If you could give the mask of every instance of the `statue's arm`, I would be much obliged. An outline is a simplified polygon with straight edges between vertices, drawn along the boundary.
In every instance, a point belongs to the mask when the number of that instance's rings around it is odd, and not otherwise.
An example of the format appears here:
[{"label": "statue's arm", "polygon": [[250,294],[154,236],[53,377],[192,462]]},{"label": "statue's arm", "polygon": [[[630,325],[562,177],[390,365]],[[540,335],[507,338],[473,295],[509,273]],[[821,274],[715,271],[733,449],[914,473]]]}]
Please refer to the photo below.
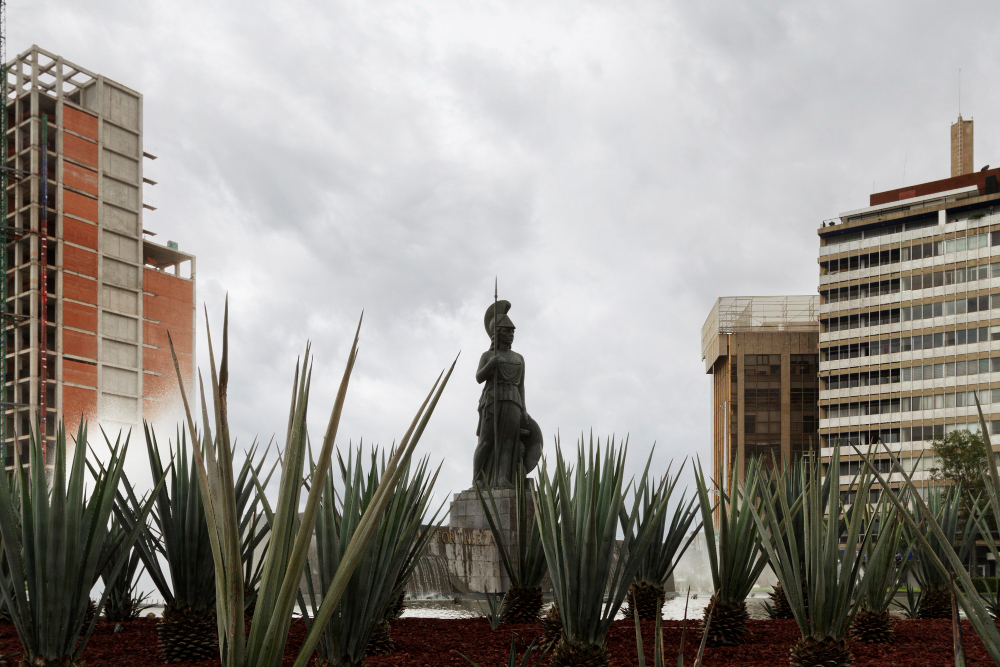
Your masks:
[{"label": "statue's arm", "polygon": [[495,356],[492,352],[488,351],[482,354],[476,375],[476,381],[481,384],[487,380],[492,376],[495,366]]}]

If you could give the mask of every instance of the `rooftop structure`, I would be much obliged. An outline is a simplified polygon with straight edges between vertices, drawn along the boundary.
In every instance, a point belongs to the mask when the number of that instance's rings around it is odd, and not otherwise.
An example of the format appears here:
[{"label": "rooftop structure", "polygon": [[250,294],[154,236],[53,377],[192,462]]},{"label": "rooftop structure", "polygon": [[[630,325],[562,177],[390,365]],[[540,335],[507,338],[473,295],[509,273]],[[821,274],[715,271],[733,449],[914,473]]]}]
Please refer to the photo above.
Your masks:
[{"label": "rooftop structure", "polygon": [[972,120],[964,120],[960,114],[957,120],[951,127],[951,176],[956,177],[973,172],[973,149],[974,129]]}]

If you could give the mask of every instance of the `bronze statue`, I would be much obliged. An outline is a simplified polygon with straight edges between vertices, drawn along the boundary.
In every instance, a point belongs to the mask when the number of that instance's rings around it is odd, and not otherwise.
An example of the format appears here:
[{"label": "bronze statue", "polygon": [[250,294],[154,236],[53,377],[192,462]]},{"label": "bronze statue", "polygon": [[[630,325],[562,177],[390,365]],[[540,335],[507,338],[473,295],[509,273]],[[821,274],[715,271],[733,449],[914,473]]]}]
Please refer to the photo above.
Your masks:
[{"label": "bronze statue", "polygon": [[512,488],[522,465],[525,474],[534,468],[541,455],[542,435],[539,426],[527,413],[524,387],[525,365],[523,356],[511,350],[515,328],[508,314],[510,303],[502,300],[494,302],[485,313],[484,325],[493,342],[489,350],[481,356],[476,376],[477,382],[484,384],[479,406],[478,444],[474,456],[474,482],[485,481],[492,488]]}]

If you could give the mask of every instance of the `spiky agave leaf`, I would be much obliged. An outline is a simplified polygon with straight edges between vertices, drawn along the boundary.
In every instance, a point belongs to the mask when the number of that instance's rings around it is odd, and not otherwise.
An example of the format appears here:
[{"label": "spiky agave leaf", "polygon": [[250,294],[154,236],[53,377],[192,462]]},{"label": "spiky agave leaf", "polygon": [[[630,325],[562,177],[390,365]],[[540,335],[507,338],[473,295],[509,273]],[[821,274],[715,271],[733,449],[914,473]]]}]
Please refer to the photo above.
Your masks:
[{"label": "spiky agave leaf", "polygon": [[[36,427],[31,433],[29,462],[26,470],[21,463],[19,450],[15,447],[13,480],[0,473],[0,533],[6,553],[20,556],[8,559],[9,570],[0,589],[0,598],[10,611],[13,624],[24,649],[26,662],[40,666],[55,664],[76,665],[97,622],[97,615],[86,625],[90,591],[103,571],[115,578],[124,566],[125,559],[121,549],[130,547],[139,531],[136,527],[110,537],[107,527],[112,513],[116,488],[122,472],[129,439],[112,449],[106,468],[93,474],[93,491],[87,496],[86,425],[81,423],[71,465],[67,472],[67,446],[64,424],[57,429],[51,484],[47,480],[41,438]],[[99,615],[110,591],[105,590],[96,606]],[[148,500],[139,516],[144,522],[153,502]],[[156,481],[156,489],[164,482],[161,478]]]},{"label": "spiky agave leaf", "polygon": [[[104,609],[104,616],[110,621],[130,621],[136,619],[140,613],[152,605],[144,603],[150,594],[138,592],[138,575],[142,573],[140,551],[135,544],[128,548],[120,544],[113,560],[117,561],[119,557],[124,557],[124,565],[118,572],[117,576],[112,577],[113,563],[109,561],[109,565],[101,575],[108,594]],[[111,542],[121,542],[120,536],[126,531],[116,517],[112,522],[107,539]]]},{"label": "spiky agave leaf", "polygon": [[[138,522],[139,497],[127,475],[123,473],[115,504],[116,519],[128,527],[139,526],[140,532],[136,541],[136,549],[145,568],[167,607],[174,604],[199,608],[209,608],[215,604],[214,574],[210,542],[192,457],[189,453],[186,433],[177,431],[177,450],[169,444],[169,460],[165,466],[155,433],[149,423],[143,423],[149,469],[153,477],[165,476],[169,479],[152,498],[154,504],[149,525]],[[160,558],[160,553],[165,557],[166,571]],[[112,446],[105,435],[108,447]]]},{"label": "spiky agave leaf", "polygon": [[[804,525],[804,540],[802,544],[788,525],[794,511],[785,489],[779,485],[776,502],[762,502],[759,508],[750,507],[772,567],[781,582],[802,637],[792,652],[792,664],[821,664],[808,661],[822,654],[826,659],[849,660],[849,652],[845,643],[847,632],[858,608],[857,600],[864,596],[873,574],[870,570],[862,575],[863,557],[870,545],[872,520],[866,504],[872,480],[869,474],[862,475],[852,488],[861,502],[853,504],[848,512],[837,485],[822,483],[819,464],[803,466],[802,516]],[[839,450],[835,447],[828,470],[839,471]],[[809,601],[808,608],[805,603],[804,587]],[[825,516],[824,508],[829,509],[829,517]],[[842,535],[845,548],[840,549]]]},{"label": "spiky agave leaf", "polygon": [[273,463],[267,474],[263,476],[263,468],[272,443],[261,453],[256,439],[246,453],[236,483],[237,513],[239,517],[243,568],[244,568],[245,606],[248,610],[255,606],[257,590],[263,573],[263,565],[270,525],[265,516],[262,506],[262,498],[254,479],[261,480],[261,488],[266,488],[277,467],[277,462]]},{"label": "spiky agave leaf", "polygon": [[753,503],[753,493],[748,491],[755,488],[760,474],[760,459],[753,459],[747,463],[745,484],[746,493],[740,491],[735,470],[729,476],[729,489],[723,489],[717,483],[715,490],[719,498],[719,524],[717,534],[714,529],[713,514],[715,507],[709,496],[709,488],[699,459],[696,463],[696,483],[713,583],[713,598],[705,613],[715,613],[709,641],[712,645],[742,643],[746,619],[745,600],[767,563],[767,557],[762,547],[757,525],[750,511]]},{"label": "spiky agave leaf", "polygon": [[[976,538],[975,520],[966,521],[963,529],[960,522],[961,489],[957,487],[946,489],[936,487],[929,489],[925,503],[927,510],[933,515],[946,539],[941,540],[927,527],[928,523],[924,518],[923,503],[917,504],[915,500],[911,500],[911,513],[919,525],[924,526],[925,535],[938,559],[943,562],[946,558],[944,550],[958,544],[957,554],[964,562]],[[918,547],[912,571],[922,593],[918,613],[919,618],[951,618],[951,577],[941,573],[927,554],[927,548]]]},{"label": "spiky agave leaf", "polygon": [[[640,620],[653,620],[659,613],[664,600],[664,588],[675,567],[703,526],[700,522],[692,532],[690,527],[700,512],[697,493],[687,500],[684,492],[671,513],[665,511],[653,526],[653,532],[649,547],[640,560],[639,566],[633,585],[633,595],[628,596],[630,603],[639,604]],[[671,475],[669,468],[665,474],[661,492],[669,504],[684,467],[686,460],[675,475]],[[642,512],[647,513],[659,505],[659,499],[655,497],[655,491],[648,487],[642,494]],[[652,605],[641,604],[642,591],[650,591],[654,597]],[[643,613],[644,609],[648,612],[650,607],[655,607],[654,613]]]},{"label": "spiky agave leaf", "polygon": [[[641,511],[641,496],[649,481],[648,472],[652,454],[636,484],[637,493],[629,510],[625,502],[624,469],[627,442],[618,446],[609,438],[602,456],[601,446],[591,437],[589,448],[580,440],[577,450],[577,464],[572,476],[564,460],[557,439],[555,468],[550,479],[546,459],[542,461],[534,502],[545,554],[563,627],[563,641],[556,649],[553,665],[569,659],[568,651],[593,659],[595,650],[605,653],[604,640],[633,580],[641,558],[652,539],[655,524],[666,510],[666,496],[660,487],[655,494],[659,504],[643,515]],[[623,536],[619,553],[615,553],[619,526]]]},{"label": "spiky agave leaf", "polygon": [[[281,478],[257,600],[257,608],[247,637],[244,610],[243,546],[240,533],[227,404],[228,369],[228,303],[223,328],[223,343],[220,363],[217,368],[210,333],[208,346],[214,414],[214,435],[203,389],[202,396],[203,431],[200,435],[195,428],[173,343],[169,341],[190,435],[204,444],[204,456],[198,446],[193,448],[209,531],[216,574],[216,592],[220,650],[223,667],[276,667],[281,663],[294,606],[348,388],[357,353],[358,336],[356,332],[333,407],[302,515],[298,515],[306,447],[306,417],[312,366],[308,345],[301,375],[297,366],[288,425]],[[323,631],[377,527],[378,520],[391,499],[391,493],[406,467],[454,368],[454,361],[448,371],[438,378],[387,465],[384,476],[341,559],[341,565],[327,591],[293,667],[306,667]]]},{"label": "spiky agave leaf", "polygon": [[863,556],[866,576],[870,579],[863,594],[859,596],[859,608],[851,631],[853,638],[870,643],[884,643],[892,641],[893,633],[889,609],[899,588],[906,580],[912,563],[913,541],[907,541],[905,523],[898,519],[897,510],[885,501],[878,504],[875,520],[878,533]]},{"label": "spiky agave leaf", "polygon": [[[518,477],[515,481],[515,507],[514,546],[508,544],[509,540],[500,523],[500,514],[491,487],[477,482],[474,487],[487,519],[490,530],[500,553],[501,562],[511,582],[512,598],[524,597],[522,593],[523,589],[538,589],[537,606],[532,612],[536,619],[541,605],[541,585],[546,573],[546,562],[538,523],[529,513],[528,481],[522,463]],[[504,622],[529,622],[532,611],[506,604],[502,615]],[[483,494],[484,487],[489,501]]]},{"label": "spiky agave leaf", "polygon": [[[900,518],[905,522],[920,545],[940,572],[955,572],[954,595],[995,663],[1000,664],[1000,633],[987,605],[983,601],[961,558],[953,547],[942,549],[940,556],[927,536],[906,508],[900,496],[887,482],[868,457],[861,455],[866,466],[878,481],[883,490],[883,495],[898,509]],[[947,536],[919,494],[909,474],[900,464],[895,454],[883,442],[882,447],[892,461],[895,471],[902,477],[905,488],[926,518],[926,523],[939,542],[947,543]],[[989,456],[984,489],[985,503],[995,525],[1000,518],[1000,477],[995,456]],[[977,398],[981,432],[989,451],[994,452],[989,436],[987,425]],[[861,450],[854,446],[855,451],[862,455]]]},{"label": "spiky agave leaf", "polygon": [[[775,508],[779,518],[788,533],[793,533],[800,545],[805,543],[804,522],[802,514],[803,503],[798,501],[804,493],[804,484],[808,476],[804,467],[816,464],[800,457],[781,465],[776,459],[770,466],[763,466],[761,470],[761,478],[758,488],[761,502],[770,502]],[[785,597],[783,588],[779,581],[770,597],[775,603],[773,607],[768,606],[773,618],[794,619]],[[786,519],[781,513],[781,506],[776,500],[778,487],[783,487],[790,502],[791,516]],[[830,495],[828,489],[822,489],[820,494],[821,502],[826,502]],[[804,553],[800,553],[800,568],[804,582]],[[829,475],[822,480],[824,485],[830,485],[835,476]],[[808,608],[808,595],[805,594],[805,603]],[[787,547],[788,538],[786,533],[784,538]],[[764,497],[765,492],[770,495]]]},{"label": "spiky agave leaf", "polygon": [[[413,543],[425,547],[434,530],[423,530],[430,500],[439,470],[430,474],[425,456],[411,473],[410,466],[405,466],[375,535],[368,545],[320,639],[317,652],[328,663],[334,665],[363,665],[369,641],[395,598],[395,583],[404,573]],[[341,558],[374,497],[385,471],[384,457],[379,465],[377,448],[372,448],[367,474],[364,470],[362,452],[359,446],[354,457],[348,454],[347,463],[338,455],[343,486],[342,501],[338,504],[332,476],[328,476],[325,482],[316,525],[316,561],[306,568],[306,595],[299,598],[303,618],[314,616],[320,607],[320,594],[328,589],[341,563]],[[441,511],[440,506],[429,522],[434,526]]]}]

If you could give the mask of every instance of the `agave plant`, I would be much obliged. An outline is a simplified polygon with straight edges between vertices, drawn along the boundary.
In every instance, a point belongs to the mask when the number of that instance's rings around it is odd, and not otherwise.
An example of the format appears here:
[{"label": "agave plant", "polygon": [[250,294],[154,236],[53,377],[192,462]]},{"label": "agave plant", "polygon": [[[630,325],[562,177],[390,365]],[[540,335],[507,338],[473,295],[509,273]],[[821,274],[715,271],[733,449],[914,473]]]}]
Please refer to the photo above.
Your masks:
[{"label": "agave plant", "polygon": [[893,621],[888,611],[897,592],[906,581],[912,561],[913,542],[905,539],[905,524],[897,518],[897,510],[883,500],[879,505],[876,522],[879,530],[878,536],[864,556],[865,575],[870,579],[863,594],[859,598],[859,606],[850,631],[852,639],[868,643],[892,643],[894,639]]},{"label": "agave plant", "polygon": [[[71,466],[67,472],[67,445],[64,425],[60,424],[57,431],[51,482],[47,480],[42,444],[36,428],[31,432],[29,466],[22,467],[19,450],[15,448],[13,477],[0,473],[0,534],[6,554],[9,569],[0,585],[0,599],[11,615],[11,619],[24,650],[23,664],[41,667],[52,665],[71,667],[82,666],[81,655],[96,625],[98,616],[111,591],[106,588],[96,606],[98,612],[85,624],[90,602],[89,593],[103,571],[114,579],[125,566],[125,555],[135,539],[139,529],[134,528],[111,535],[108,530],[117,486],[122,474],[128,440],[112,449],[106,468],[94,475],[94,487],[88,498],[86,490],[86,426],[81,423]],[[140,517],[143,521],[151,508],[151,500],[141,507]]]},{"label": "agave plant", "polygon": [[[141,529],[136,548],[149,576],[163,600],[164,610],[157,627],[159,650],[165,662],[208,660],[218,654],[215,609],[215,579],[211,546],[201,495],[186,436],[183,432],[178,432],[176,452],[171,445],[169,452],[173,463],[168,473],[160,454],[160,449],[154,430],[147,424],[143,424],[149,467],[154,479],[169,474],[169,481],[152,497],[155,502],[151,526],[139,521],[137,512],[140,502],[130,481],[124,474],[118,496],[117,513],[124,525]],[[159,556],[165,557],[166,569]]]},{"label": "agave plant", "polygon": [[[803,483],[807,476],[803,474],[803,467],[817,464],[799,458],[783,465],[777,465],[776,460],[772,466],[762,468],[759,488],[771,494],[768,498],[761,497],[761,501],[774,504],[776,511],[781,512],[780,504],[774,503],[779,486],[783,486],[793,514],[785,524],[795,535],[799,544],[805,543],[804,524],[802,514],[802,503],[797,502],[804,492]],[[772,603],[765,603],[769,616],[776,619],[793,619],[794,617],[781,584],[777,582],[769,596]],[[800,553],[800,572],[805,570],[804,554]],[[825,476],[823,483],[829,485],[834,476]],[[824,490],[820,494],[821,500],[825,500],[830,495]],[[808,608],[808,593],[804,589],[805,602]]]},{"label": "agave plant", "polygon": [[[887,498],[898,511],[898,516],[904,521],[926,559],[937,568],[939,573],[954,574],[954,598],[974,628],[994,663],[1000,664],[1000,633],[987,605],[981,597],[974,581],[967,571],[963,560],[950,541],[935,515],[921,497],[909,474],[900,464],[896,456],[887,445],[881,445],[902,479],[903,487],[921,513],[925,524],[918,524],[917,519],[908,512],[901,493],[892,488],[872,462],[870,457],[862,456],[865,466],[877,480],[883,491],[883,497]],[[989,456],[985,484],[984,502],[986,506],[983,517],[976,517],[974,522],[981,525],[987,525],[983,519],[987,517],[995,526],[1000,518],[1000,477],[995,456]],[[986,423],[977,400],[981,429],[988,451],[993,451]],[[935,537],[934,543],[929,538],[930,534]],[[861,450],[854,446],[855,451],[861,454]],[[988,536],[993,533],[984,531]],[[987,539],[987,545],[993,540]]]},{"label": "agave plant", "polygon": [[[308,344],[302,367],[296,366],[280,482],[257,598],[257,606],[247,635],[245,620],[245,583],[236,485],[233,472],[233,450],[228,419],[228,308],[227,304],[220,364],[216,366],[210,331],[208,340],[214,420],[210,419],[202,381],[201,391],[203,423],[200,433],[195,427],[172,341],[170,345],[190,436],[203,446],[192,447],[210,537],[215,569],[216,607],[222,667],[278,667],[282,662],[290,623],[333,452],[335,440],[351,374],[356,361],[359,323],[313,473],[307,499],[299,516],[307,442],[306,423],[312,367]],[[340,564],[322,599],[293,667],[306,667],[350,580],[376,530],[454,368],[454,361],[449,370],[438,378],[387,465],[378,486],[340,560]]]},{"label": "agave plant", "polygon": [[[319,665],[351,667],[364,665],[366,654],[390,652],[393,645],[384,616],[395,599],[395,581],[409,574],[435,531],[423,529],[432,492],[438,473],[429,474],[428,461],[424,457],[412,472],[405,466],[373,538],[368,544],[339,602],[326,626],[318,645]],[[372,449],[367,474],[364,470],[360,446],[354,458],[348,456],[347,464],[338,456],[344,489],[342,502],[338,504],[332,476],[326,478],[316,526],[316,562],[306,569],[306,595],[299,598],[303,619],[317,615],[320,608],[322,591],[327,591],[341,564],[341,559],[360,524],[361,518],[372,502],[385,472],[385,459],[379,465],[377,448]],[[434,525],[440,512],[440,507],[429,522]],[[415,549],[418,558],[409,557]]]},{"label": "agave plant", "polygon": [[[176,453],[171,443],[168,452],[174,464],[169,473],[170,483],[161,488],[155,499],[152,525],[142,525],[136,520],[139,504],[133,485],[123,472],[115,512],[129,526],[141,525],[135,549],[164,602],[164,611],[157,627],[159,650],[165,662],[196,661],[214,657],[218,652],[214,569],[210,538],[192,455],[188,451],[187,434],[179,430],[176,438],[178,445]],[[260,501],[255,484],[255,476],[260,476],[265,456],[258,457],[255,443],[247,453],[236,482],[242,553],[247,585],[246,605],[251,606],[256,584],[259,580],[261,557],[256,553],[268,531],[267,524],[257,510]],[[165,475],[165,469],[155,431],[148,423],[143,423],[149,467],[154,478]],[[161,554],[166,561],[167,571],[162,567]]]},{"label": "agave plant", "polygon": [[[980,597],[994,619],[1000,620],[1000,588],[995,578],[984,578],[976,581]],[[990,536],[995,532],[989,529],[987,515],[990,509],[988,503],[979,498],[975,500],[969,514],[969,520],[975,523],[979,535]],[[1000,552],[995,539],[990,539],[986,537],[985,542],[995,562],[1000,562]]]},{"label": "agave plant", "polygon": [[265,517],[262,505],[265,498],[258,490],[257,483],[266,488],[276,468],[276,464],[272,466],[266,475],[262,474],[270,445],[260,454],[255,440],[247,451],[236,482],[237,513],[240,520],[240,528],[242,559],[244,571],[244,601],[246,614],[252,617],[256,604],[257,590],[260,583],[270,526]]},{"label": "agave plant", "polygon": [[[857,479],[851,490],[863,501],[853,504],[848,512],[845,507],[845,500],[836,485],[821,483],[819,466],[809,465],[802,468],[804,492],[801,497],[805,541],[800,542],[789,524],[794,513],[791,500],[780,485],[774,502],[761,503],[760,508],[750,507],[771,565],[782,584],[802,637],[791,651],[790,660],[793,667],[851,665],[852,659],[846,639],[851,623],[874,576],[874,569],[863,571],[864,554],[868,552],[872,537],[873,518],[864,501],[868,499],[872,481],[867,473]],[[839,470],[839,453],[835,447],[829,470]]]},{"label": "agave plant", "polygon": [[491,630],[498,630],[502,621],[502,611],[505,595],[496,591],[485,593],[487,606],[483,605],[481,600],[477,600],[481,612],[481,616],[487,620],[490,626]]},{"label": "agave plant", "polygon": [[[519,663],[517,660],[516,634],[512,632],[511,639],[511,643],[508,658],[508,667],[540,667],[551,648],[549,647],[542,651],[533,664],[529,662],[532,653],[541,647],[537,645],[537,638],[533,639],[526,648]],[[459,655],[474,667],[480,667],[480,665],[460,652]]]},{"label": "agave plant", "polygon": [[[122,622],[134,620],[146,609],[153,605],[146,603],[149,593],[139,593],[137,577],[142,572],[140,550],[133,544],[129,549],[119,545],[119,553],[112,560],[117,561],[119,556],[124,558],[124,566],[118,570],[117,576],[113,576],[112,561],[101,575],[108,594],[104,609],[104,616],[108,621]],[[113,519],[108,539],[112,542],[121,542],[125,531],[118,519]]]},{"label": "agave plant", "polygon": [[[741,492],[737,485],[737,474],[731,474],[728,490],[715,486],[719,499],[719,522],[717,535],[713,528],[713,513],[715,506],[710,500],[708,487],[702,466],[698,460],[696,471],[697,489],[714,589],[712,598],[704,613],[706,619],[711,615],[712,620],[707,633],[707,645],[712,646],[724,646],[742,644],[746,633],[746,622],[749,618],[745,600],[768,562],[758,534],[758,529],[750,510],[753,503],[753,492]],[[760,474],[760,459],[754,459],[747,463],[745,489],[752,491]]]},{"label": "agave plant", "polygon": [[[527,490],[529,484],[522,463],[521,473],[515,481],[514,500],[516,517],[514,531],[516,554],[512,548],[501,522],[501,517],[491,487],[477,482],[475,488],[501,558],[501,562],[511,584],[504,596],[500,619],[504,623],[520,623],[537,621],[542,604],[541,584],[546,574],[546,564],[538,522],[534,520]],[[485,487],[489,500],[488,504],[483,494]]]},{"label": "agave plant", "polygon": [[[691,526],[699,513],[697,494],[686,501],[683,493],[672,514],[665,512],[654,526],[654,531],[649,547],[641,558],[638,571],[629,591],[627,598],[629,604],[625,612],[629,618],[638,613],[639,620],[654,620],[662,617],[662,607],[665,601],[665,587],[678,562],[702,528],[701,523],[691,532]],[[684,466],[683,463],[676,476],[671,476],[669,469],[663,478],[662,491],[669,503]],[[659,499],[654,497],[652,491],[647,487],[642,496],[642,510],[645,514],[659,505]]]},{"label": "agave plant", "polygon": [[[937,560],[945,561],[945,549],[958,545],[957,554],[964,562],[976,538],[975,520],[966,521],[964,527],[960,527],[961,491],[957,486],[947,490],[935,487],[929,490],[926,502],[926,511],[931,513],[944,534],[945,540],[940,540],[929,528],[922,502],[918,504],[916,499],[911,500],[911,512],[918,525],[922,525],[928,543],[937,556]],[[914,577],[921,590],[918,618],[952,618],[950,573],[942,573],[929,557],[927,548],[917,547],[913,570]]]},{"label": "agave plant", "polygon": [[914,619],[918,618],[919,609],[919,605],[921,594],[919,589],[914,587],[907,581],[905,585],[906,602],[893,601],[894,603],[901,611],[904,618],[909,619]]},{"label": "agave plant", "polygon": [[[597,666],[610,663],[605,637],[627,593],[666,507],[667,497],[659,487],[654,494],[658,502],[645,513],[641,513],[641,498],[648,484],[649,460],[638,482],[632,506],[628,509],[624,484],[624,466],[627,443],[618,447],[609,438],[602,456],[600,444],[591,439],[589,449],[579,442],[575,472],[571,477],[557,442],[556,465],[551,479],[544,459],[539,474],[539,484],[534,493],[534,504],[555,599],[562,621],[562,640],[556,646],[551,662],[552,667],[567,665]],[[620,519],[623,538],[616,553],[616,539]]]}]

